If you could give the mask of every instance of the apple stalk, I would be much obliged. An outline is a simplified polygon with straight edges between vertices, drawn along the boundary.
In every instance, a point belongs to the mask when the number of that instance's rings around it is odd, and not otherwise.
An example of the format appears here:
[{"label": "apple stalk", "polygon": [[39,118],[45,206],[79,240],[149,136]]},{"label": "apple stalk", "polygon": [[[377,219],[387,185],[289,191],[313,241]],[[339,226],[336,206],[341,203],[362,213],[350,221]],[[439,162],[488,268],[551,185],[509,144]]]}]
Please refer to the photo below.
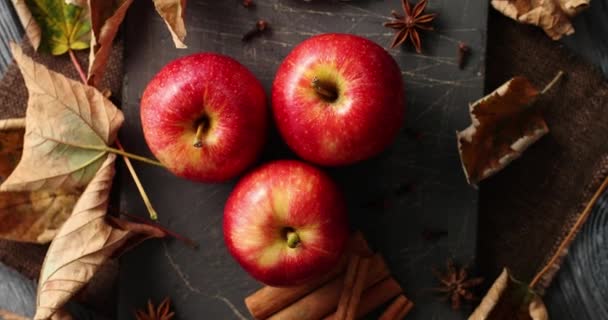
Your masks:
[{"label": "apple stalk", "polygon": [[336,100],[338,96],[338,93],[335,87],[335,86],[322,82],[321,80],[315,77],[311,82],[311,86],[320,97],[327,101],[332,102]]}]

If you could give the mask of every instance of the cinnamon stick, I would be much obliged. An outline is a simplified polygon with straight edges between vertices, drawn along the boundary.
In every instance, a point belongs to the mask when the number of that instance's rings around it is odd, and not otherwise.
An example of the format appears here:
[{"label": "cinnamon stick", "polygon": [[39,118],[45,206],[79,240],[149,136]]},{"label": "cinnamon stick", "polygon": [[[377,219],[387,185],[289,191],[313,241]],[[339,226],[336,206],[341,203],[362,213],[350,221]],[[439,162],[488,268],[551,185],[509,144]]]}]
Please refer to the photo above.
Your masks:
[{"label": "cinnamon stick", "polygon": [[404,318],[409,312],[413,308],[414,304],[402,294],[397,297],[380,317],[379,320],[400,320]]},{"label": "cinnamon stick", "polygon": [[[269,317],[270,320],[292,320],[297,319],[318,320],[335,310],[339,300],[345,278],[345,275],[341,275],[325,284],[284,309]],[[368,288],[379,282],[389,276],[389,271],[382,257],[378,253],[370,259],[370,264],[368,273],[365,279],[363,287]]]},{"label": "cinnamon stick", "polygon": [[[356,315],[356,319],[360,319],[367,314],[397,295],[403,291],[394,278],[390,277],[385,279],[371,287],[365,290],[361,298],[361,302],[358,307]],[[324,320],[336,320],[335,313],[324,318]]]},{"label": "cinnamon stick", "polygon": [[291,304],[322,285],[335,278],[344,271],[349,258],[352,254],[367,255],[371,255],[371,250],[368,245],[361,232],[355,232],[350,238],[346,252],[336,267],[331,271],[318,278],[308,281],[302,285],[291,287],[276,287],[266,286],[252,294],[245,299],[245,303],[249,311],[254,319],[265,319],[277,312],[287,307]]},{"label": "cinnamon stick", "polygon": [[336,313],[336,319],[341,320],[354,320],[359,302],[363,289],[369,267],[369,259],[356,255],[351,257],[347,270],[344,284]]}]

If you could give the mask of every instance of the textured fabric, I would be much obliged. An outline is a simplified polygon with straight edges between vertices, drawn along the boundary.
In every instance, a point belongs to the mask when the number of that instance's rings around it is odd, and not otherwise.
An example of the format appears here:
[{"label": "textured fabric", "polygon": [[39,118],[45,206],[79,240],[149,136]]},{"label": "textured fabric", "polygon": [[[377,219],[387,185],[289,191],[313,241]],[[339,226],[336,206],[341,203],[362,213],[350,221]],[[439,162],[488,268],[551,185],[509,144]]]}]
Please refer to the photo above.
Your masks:
[{"label": "textured fabric", "polygon": [[[486,90],[490,91],[515,75],[525,75],[541,89],[561,70],[567,75],[548,95],[538,101],[551,132],[525,152],[522,158],[514,162],[500,173],[484,182],[480,188],[479,239],[478,257],[482,272],[489,278],[495,278],[504,266],[509,267],[518,278],[529,281],[549,259],[603,179],[607,165],[608,145],[605,138],[608,134],[608,85],[599,70],[575,57],[566,49],[557,43],[550,40],[538,29],[529,26],[519,25],[493,11],[490,16],[489,25]],[[550,276],[542,283],[544,288],[549,284]]]}]

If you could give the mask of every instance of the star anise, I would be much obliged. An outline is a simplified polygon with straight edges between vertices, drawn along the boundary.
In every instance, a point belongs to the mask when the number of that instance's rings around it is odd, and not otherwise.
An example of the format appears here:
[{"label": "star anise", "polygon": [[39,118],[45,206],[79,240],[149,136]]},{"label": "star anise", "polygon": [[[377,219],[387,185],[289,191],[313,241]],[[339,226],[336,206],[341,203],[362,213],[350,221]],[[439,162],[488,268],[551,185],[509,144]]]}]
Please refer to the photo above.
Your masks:
[{"label": "star anise", "polygon": [[421,0],[412,8],[408,0],[402,0],[402,5],[405,16],[398,14],[394,9],[390,14],[395,18],[383,24],[385,25],[383,26],[398,30],[391,44],[391,48],[393,48],[404,43],[409,38],[415,48],[417,53],[421,53],[421,43],[420,36],[418,32],[419,29],[429,31],[433,30],[431,23],[436,17],[437,13],[424,14],[428,0]]},{"label": "star anise", "polygon": [[459,310],[463,301],[475,301],[479,299],[473,294],[472,289],[482,283],[484,279],[480,277],[474,278],[469,278],[468,267],[464,266],[459,268],[456,267],[452,259],[447,259],[447,269],[446,273],[442,273],[437,270],[433,270],[433,272],[442,285],[438,288],[434,288],[431,290],[445,295],[446,300],[450,301],[453,310]]},{"label": "star anise", "polygon": [[171,320],[174,316],[174,312],[171,311],[170,298],[165,298],[156,308],[149,299],[148,301],[147,310],[137,310],[135,316],[136,320]]}]

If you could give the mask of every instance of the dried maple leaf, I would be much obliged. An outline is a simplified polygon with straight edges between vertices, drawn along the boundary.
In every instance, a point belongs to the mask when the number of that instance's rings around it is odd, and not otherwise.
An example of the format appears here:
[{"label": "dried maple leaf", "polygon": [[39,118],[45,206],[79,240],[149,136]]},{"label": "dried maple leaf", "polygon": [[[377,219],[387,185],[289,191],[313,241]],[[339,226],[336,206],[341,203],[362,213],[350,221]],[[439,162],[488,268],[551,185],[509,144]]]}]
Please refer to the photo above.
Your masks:
[{"label": "dried maple leaf", "polygon": [[42,267],[38,287],[35,320],[49,319],[62,308],[64,304],[88,282],[105,262],[146,239],[154,237],[159,238],[163,237],[167,234],[159,229],[149,225],[137,224],[113,218],[106,217],[109,195],[115,171],[114,167],[115,155],[111,154],[106,159],[77,202],[72,213],[50,245]]},{"label": "dried maple leaf", "polygon": [[135,314],[136,320],[171,320],[174,316],[174,312],[171,311],[170,300],[169,298],[165,298],[156,308],[149,299],[148,301],[147,310],[137,310]]},{"label": "dried maple leaf", "polygon": [[[58,190],[50,191],[16,192],[0,192],[0,238],[23,242],[46,243],[51,241],[63,223],[69,216],[78,198],[79,192],[66,192]],[[0,121],[0,176],[2,180],[14,169],[21,156],[25,123],[24,119],[8,119]]]},{"label": "dried maple leaf", "polygon": [[574,29],[571,23],[570,19],[581,11],[589,6],[590,0],[492,0],[491,2],[494,8],[509,17],[519,22],[538,26],[544,29],[548,36],[555,40],[559,40],[562,36],[574,33]]},{"label": "dried maple leaf", "polygon": [[[41,37],[39,37],[39,47],[50,52],[54,55],[60,55],[70,50],[79,50],[89,48],[91,27],[88,17],[88,7],[68,3],[64,0],[23,0],[39,27]],[[25,20],[28,20],[27,12],[23,14]],[[34,47],[38,47],[37,43],[33,43]],[[19,10],[25,10],[24,7]]]},{"label": "dried maple leaf", "polygon": [[123,120],[123,115],[103,94],[94,88],[69,79],[58,73],[49,70],[44,66],[35,62],[24,54],[19,46],[11,44],[12,52],[24,78],[29,95],[26,117],[26,127],[22,157],[16,168],[0,187],[1,191],[32,191],[44,189],[60,189],[67,190],[84,187],[93,177],[109,154],[108,145],[112,143]]},{"label": "dried maple leaf", "polygon": [[104,0],[88,0],[91,16],[91,24],[92,28],[91,41],[91,47],[89,60],[88,77],[88,83],[92,85],[97,85],[102,78],[108,58],[111,52],[112,44],[120,26],[126,15],[127,10],[133,2],[133,0],[120,0],[116,1]]},{"label": "dried maple leaf", "polygon": [[468,320],[549,320],[548,313],[542,300],[535,292],[530,289],[528,285],[515,279],[510,274],[506,267],[496,280],[474,312],[470,316]]},{"label": "dried maple leaf", "polygon": [[27,0],[12,0],[15,10],[27,37],[29,40],[31,45],[36,49],[40,46],[41,38],[42,37],[41,32],[40,26],[36,22],[31,13],[25,1]]},{"label": "dried maple leaf", "polygon": [[[532,144],[548,132],[548,128],[539,110],[533,107],[533,104],[540,93],[525,77],[514,77],[493,92],[471,105],[470,110],[472,124],[464,130],[457,133],[458,144],[461,161],[468,183],[475,185],[480,181],[496,173],[518,157]],[[562,76],[561,71],[552,82],[542,92],[546,92]]]},{"label": "dried maple leaf", "polygon": [[153,0],[157,12],[164,20],[171,33],[174,43],[177,48],[187,48],[184,42],[186,31],[184,20],[185,9],[186,5],[186,0]]}]

